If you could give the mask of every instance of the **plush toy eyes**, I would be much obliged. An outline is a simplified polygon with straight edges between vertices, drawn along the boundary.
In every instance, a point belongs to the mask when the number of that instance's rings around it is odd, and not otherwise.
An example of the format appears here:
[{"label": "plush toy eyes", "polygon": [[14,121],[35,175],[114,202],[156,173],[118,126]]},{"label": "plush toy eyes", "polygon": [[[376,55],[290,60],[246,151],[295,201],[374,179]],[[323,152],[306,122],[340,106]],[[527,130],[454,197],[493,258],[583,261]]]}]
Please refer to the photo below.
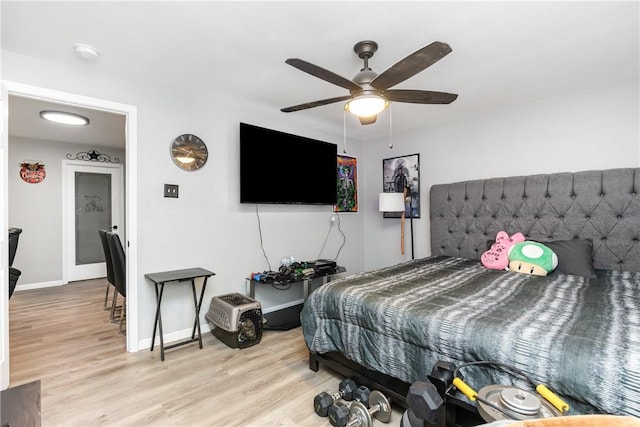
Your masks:
[{"label": "plush toy eyes", "polygon": [[530,270],[530,272],[528,273],[533,274],[534,272],[534,267],[531,267]]}]

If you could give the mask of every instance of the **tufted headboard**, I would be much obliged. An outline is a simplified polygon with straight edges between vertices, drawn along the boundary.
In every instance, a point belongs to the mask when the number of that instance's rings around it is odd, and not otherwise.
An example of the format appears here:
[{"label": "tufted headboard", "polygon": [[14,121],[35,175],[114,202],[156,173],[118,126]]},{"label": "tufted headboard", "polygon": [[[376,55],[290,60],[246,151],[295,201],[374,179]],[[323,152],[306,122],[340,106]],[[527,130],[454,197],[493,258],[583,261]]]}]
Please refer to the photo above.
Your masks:
[{"label": "tufted headboard", "polygon": [[640,271],[640,168],[616,169],[497,178],[433,185],[430,191],[431,255],[447,255],[478,259],[487,248],[487,243],[495,238],[498,231],[504,230],[511,234],[520,231],[530,240],[546,241],[585,238],[592,240],[594,267],[598,269]]}]

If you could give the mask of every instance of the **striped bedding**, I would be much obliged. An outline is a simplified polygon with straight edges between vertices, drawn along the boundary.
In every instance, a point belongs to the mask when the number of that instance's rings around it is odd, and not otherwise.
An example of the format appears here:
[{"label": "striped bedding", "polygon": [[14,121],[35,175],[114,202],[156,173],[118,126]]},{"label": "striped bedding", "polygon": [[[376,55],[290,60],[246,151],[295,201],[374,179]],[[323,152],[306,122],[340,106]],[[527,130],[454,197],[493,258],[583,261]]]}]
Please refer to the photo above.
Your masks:
[{"label": "striped bedding", "polygon": [[[444,256],[434,256],[351,276],[331,282],[312,293],[304,306],[301,316],[304,339],[310,351],[321,354],[336,351],[370,369],[393,376],[408,383],[425,379],[438,360],[452,361],[457,364],[478,360],[498,361],[519,368],[560,395],[571,404],[571,413],[603,413],[640,416],[640,273],[613,271],[598,271],[598,280],[566,275],[544,277],[486,269],[476,260]],[[468,367],[462,371],[466,381],[477,390],[488,384],[510,384],[528,388],[528,383],[493,369]]]}]

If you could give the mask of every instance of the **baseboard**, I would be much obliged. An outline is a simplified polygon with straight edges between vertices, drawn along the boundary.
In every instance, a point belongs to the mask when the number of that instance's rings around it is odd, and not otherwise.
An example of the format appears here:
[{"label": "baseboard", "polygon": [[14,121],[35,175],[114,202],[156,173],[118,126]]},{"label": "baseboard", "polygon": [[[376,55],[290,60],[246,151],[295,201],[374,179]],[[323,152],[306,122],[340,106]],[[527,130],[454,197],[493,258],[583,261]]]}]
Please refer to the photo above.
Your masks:
[{"label": "baseboard", "polygon": [[58,286],[62,286],[63,282],[60,280],[55,280],[57,281],[42,282],[38,283],[24,284],[18,284],[15,289],[16,293],[17,292],[24,290],[28,290],[45,288]]},{"label": "baseboard", "polygon": [[[193,330],[192,328],[182,330],[169,333],[165,333],[163,338],[165,346],[169,345],[175,341],[181,341],[190,338]],[[148,351],[151,345],[152,338],[150,337],[138,341],[138,351],[146,350]],[[211,329],[207,322],[201,322],[201,333],[203,336],[207,333],[211,332]],[[159,336],[156,336],[155,342],[155,346],[159,351]]]}]

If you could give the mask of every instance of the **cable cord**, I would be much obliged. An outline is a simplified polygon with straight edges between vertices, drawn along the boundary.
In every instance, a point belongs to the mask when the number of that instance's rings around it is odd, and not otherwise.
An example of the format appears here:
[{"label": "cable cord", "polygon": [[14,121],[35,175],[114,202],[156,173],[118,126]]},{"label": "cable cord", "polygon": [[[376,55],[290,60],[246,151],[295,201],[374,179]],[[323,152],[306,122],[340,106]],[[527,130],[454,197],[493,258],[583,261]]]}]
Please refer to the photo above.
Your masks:
[{"label": "cable cord", "polygon": [[[292,282],[287,285],[276,285],[275,283],[271,283],[271,285],[274,289],[279,290],[287,290],[291,288],[294,282]],[[287,287],[284,287],[285,286]]]},{"label": "cable cord", "polygon": [[333,226],[333,219],[336,215],[337,214],[332,214],[332,219],[330,223],[321,248],[317,257],[319,260],[327,242],[328,238],[330,234],[331,229]]},{"label": "cable cord", "polygon": [[338,250],[336,254],[335,258],[333,258],[333,262],[337,260],[342,249],[346,243],[346,236],[342,230],[341,227],[340,216],[338,215],[336,215],[338,222],[337,228],[343,238],[343,241]]},{"label": "cable cord", "polygon": [[525,380],[535,387],[537,383],[535,382],[527,375],[521,370],[519,369],[503,363],[494,361],[477,361],[475,362],[469,362],[459,365],[454,371],[454,378],[458,376],[458,373],[460,369],[466,366],[494,366],[499,368],[504,371],[512,374],[515,376]]},{"label": "cable cord", "polygon": [[332,220],[330,224],[322,246],[319,252],[317,259],[320,259],[325,247],[332,228],[333,226],[334,220],[333,218],[336,218],[338,223],[337,228],[340,234],[342,235],[343,241],[338,250],[336,256],[331,260],[336,261],[342,249],[346,243],[346,236],[342,230],[341,227],[340,215],[337,213],[333,213]]},{"label": "cable cord", "polygon": [[265,259],[267,263],[269,270],[267,271],[272,271],[271,265],[267,256],[264,248],[262,232],[261,227],[261,223],[258,208],[258,204],[256,204],[256,215],[258,224],[258,228],[260,241],[260,245]]}]

